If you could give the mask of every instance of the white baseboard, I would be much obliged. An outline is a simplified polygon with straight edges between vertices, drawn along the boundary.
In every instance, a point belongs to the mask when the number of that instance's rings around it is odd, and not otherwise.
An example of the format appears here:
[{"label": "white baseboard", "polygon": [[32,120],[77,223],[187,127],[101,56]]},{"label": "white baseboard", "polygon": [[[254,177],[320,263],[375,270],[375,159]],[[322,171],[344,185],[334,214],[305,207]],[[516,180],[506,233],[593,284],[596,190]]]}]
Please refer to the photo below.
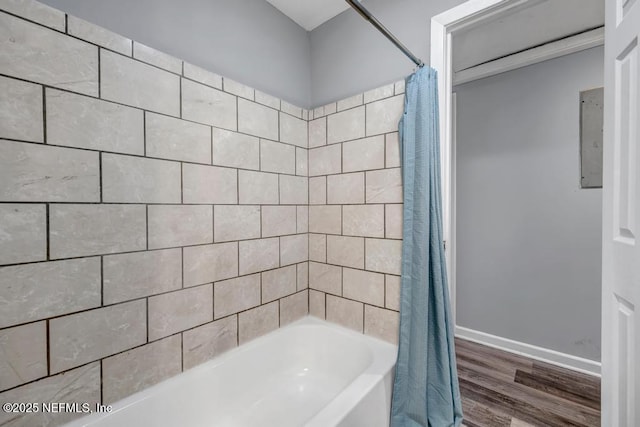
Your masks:
[{"label": "white baseboard", "polygon": [[489,334],[463,327],[455,326],[455,335],[460,338],[512,353],[558,366],[591,375],[600,377],[601,363],[587,359],[532,345]]}]

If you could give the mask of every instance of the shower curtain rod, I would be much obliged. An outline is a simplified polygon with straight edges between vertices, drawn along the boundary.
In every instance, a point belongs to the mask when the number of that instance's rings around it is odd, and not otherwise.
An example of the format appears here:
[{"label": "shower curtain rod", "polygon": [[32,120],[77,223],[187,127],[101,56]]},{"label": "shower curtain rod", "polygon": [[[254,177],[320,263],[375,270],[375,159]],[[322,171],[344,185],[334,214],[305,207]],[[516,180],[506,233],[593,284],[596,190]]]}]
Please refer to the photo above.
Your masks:
[{"label": "shower curtain rod", "polygon": [[349,5],[359,13],[362,17],[368,21],[386,37],[419,67],[423,67],[424,65],[423,61],[415,56],[407,47],[403,44],[383,25],[357,0],[345,0]]}]

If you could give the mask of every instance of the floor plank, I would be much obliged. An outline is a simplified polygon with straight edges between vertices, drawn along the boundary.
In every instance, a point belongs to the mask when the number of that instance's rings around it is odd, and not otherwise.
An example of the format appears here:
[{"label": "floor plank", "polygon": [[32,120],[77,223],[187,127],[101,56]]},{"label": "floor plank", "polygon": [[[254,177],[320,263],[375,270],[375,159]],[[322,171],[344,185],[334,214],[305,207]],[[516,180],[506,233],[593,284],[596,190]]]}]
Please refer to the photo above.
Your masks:
[{"label": "floor plank", "polygon": [[515,382],[544,392],[591,408],[600,411],[600,400],[594,400],[589,396],[575,389],[568,390],[569,387],[541,376],[521,371],[516,371]]},{"label": "floor plank", "polygon": [[456,339],[456,351],[459,379],[465,417],[463,424],[469,427],[504,427],[556,426],[595,427],[600,425],[600,385],[599,378],[540,362],[464,340]]}]

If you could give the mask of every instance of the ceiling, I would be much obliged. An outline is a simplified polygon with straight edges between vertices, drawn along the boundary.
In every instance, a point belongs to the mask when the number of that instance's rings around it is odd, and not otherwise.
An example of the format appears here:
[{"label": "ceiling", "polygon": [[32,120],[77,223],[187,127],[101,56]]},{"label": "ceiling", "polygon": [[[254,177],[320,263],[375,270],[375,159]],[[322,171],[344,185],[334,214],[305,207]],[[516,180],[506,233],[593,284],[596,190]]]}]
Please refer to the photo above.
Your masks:
[{"label": "ceiling", "polygon": [[267,1],[306,30],[310,31],[344,11],[350,7],[345,0],[265,0]]},{"label": "ceiling", "polygon": [[523,8],[496,18],[492,22],[472,28],[461,33],[454,33],[453,68],[455,72],[514,53],[556,40],[604,25],[604,0],[539,0],[533,2],[533,6]]}]

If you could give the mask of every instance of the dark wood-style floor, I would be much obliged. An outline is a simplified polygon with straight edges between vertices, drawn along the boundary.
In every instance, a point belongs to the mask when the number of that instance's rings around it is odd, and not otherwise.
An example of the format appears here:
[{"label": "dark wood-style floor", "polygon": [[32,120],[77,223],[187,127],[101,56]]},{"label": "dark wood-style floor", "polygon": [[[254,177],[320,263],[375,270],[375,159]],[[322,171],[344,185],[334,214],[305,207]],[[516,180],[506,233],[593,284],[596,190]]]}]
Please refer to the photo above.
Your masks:
[{"label": "dark wood-style floor", "polygon": [[600,426],[600,382],[599,378],[550,365],[460,339],[456,339],[456,348],[457,362],[464,415],[463,425],[470,427],[588,426]]}]

